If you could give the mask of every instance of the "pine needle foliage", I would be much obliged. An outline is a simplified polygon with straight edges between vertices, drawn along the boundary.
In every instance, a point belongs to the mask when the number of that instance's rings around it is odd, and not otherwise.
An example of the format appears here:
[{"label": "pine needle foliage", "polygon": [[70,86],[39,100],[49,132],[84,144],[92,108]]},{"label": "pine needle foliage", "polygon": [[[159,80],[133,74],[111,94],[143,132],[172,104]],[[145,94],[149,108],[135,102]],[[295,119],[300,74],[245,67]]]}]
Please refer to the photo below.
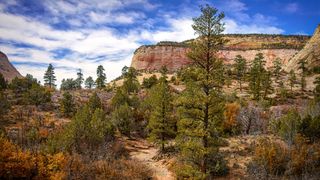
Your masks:
[{"label": "pine needle foliage", "polygon": [[193,19],[194,23],[192,26],[199,38],[191,44],[191,50],[187,55],[193,62],[194,66],[189,71],[191,79],[186,81],[186,88],[177,101],[180,117],[178,123],[178,132],[177,141],[180,152],[180,160],[181,166],[178,175],[185,178],[198,179],[202,179],[209,178],[215,175],[220,175],[226,172],[224,161],[219,155],[219,149],[217,144],[223,118],[224,102],[222,91],[224,79],[223,77],[224,71],[222,60],[218,58],[218,51],[224,43],[221,34],[224,30],[224,25],[222,21],[224,14],[219,12],[216,8],[207,5],[201,8],[202,14],[198,17]]}]

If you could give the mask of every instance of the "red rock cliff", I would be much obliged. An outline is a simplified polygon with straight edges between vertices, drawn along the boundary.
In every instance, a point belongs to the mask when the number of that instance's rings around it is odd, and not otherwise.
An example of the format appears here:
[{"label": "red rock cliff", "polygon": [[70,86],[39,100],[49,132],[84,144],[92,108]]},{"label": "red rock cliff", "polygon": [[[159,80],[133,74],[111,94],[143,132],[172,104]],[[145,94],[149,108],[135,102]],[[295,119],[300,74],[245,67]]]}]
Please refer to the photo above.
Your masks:
[{"label": "red rock cliff", "polygon": [[[292,36],[270,35],[226,35],[225,38],[229,41],[226,45],[219,53],[221,58],[223,58],[227,64],[233,63],[233,60],[236,55],[241,55],[249,61],[249,62],[253,60],[256,54],[260,52],[263,53],[267,63],[267,67],[272,66],[272,62],[277,58],[281,59],[283,64],[287,64],[290,58],[291,58],[302,49],[310,37],[306,36]],[[186,54],[189,50],[187,41],[183,43],[177,43],[169,42],[159,43],[156,45],[142,46],[136,50],[132,59],[131,66],[139,70],[159,70],[162,66],[166,66],[171,71],[177,70],[191,63]]]}]

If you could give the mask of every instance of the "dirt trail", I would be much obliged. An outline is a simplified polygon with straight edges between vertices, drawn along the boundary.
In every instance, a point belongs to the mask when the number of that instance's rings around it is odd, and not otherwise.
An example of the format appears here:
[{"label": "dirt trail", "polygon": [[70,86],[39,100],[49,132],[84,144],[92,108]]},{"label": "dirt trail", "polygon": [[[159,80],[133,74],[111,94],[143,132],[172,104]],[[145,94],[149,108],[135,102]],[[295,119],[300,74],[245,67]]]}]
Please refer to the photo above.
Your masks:
[{"label": "dirt trail", "polygon": [[153,159],[157,154],[157,149],[148,143],[146,140],[138,138],[133,139],[123,138],[122,139],[122,140],[132,159],[135,159],[143,163],[153,171],[153,178],[159,180],[173,180],[175,179],[172,173],[168,169],[168,168],[164,162],[160,160],[158,161]]}]

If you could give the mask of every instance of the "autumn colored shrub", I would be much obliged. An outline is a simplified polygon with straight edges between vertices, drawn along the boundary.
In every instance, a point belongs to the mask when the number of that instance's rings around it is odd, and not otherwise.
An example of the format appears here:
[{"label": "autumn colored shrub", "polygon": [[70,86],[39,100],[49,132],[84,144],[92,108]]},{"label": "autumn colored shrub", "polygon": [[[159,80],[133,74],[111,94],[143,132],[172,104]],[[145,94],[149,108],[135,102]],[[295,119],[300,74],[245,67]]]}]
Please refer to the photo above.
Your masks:
[{"label": "autumn colored shrub", "polygon": [[287,148],[285,144],[280,142],[273,141],[272,139],[268,138],[261,138],[257,143],[255,148],[254,153],[253,161],[255,165],[259,166],[269,174],[277,175],[281,175],[284,174],[288,160],[289,153]]},{"label": "autumn colored shrub", "polygon": [[29,151],[24,152],[18,147],[12,143],[7,139],[3,137],[0,137],[0,179],[27,178],[33,177],[36,173],[36,169],[34,165],[35,163],[35,158],[34,158]]},{"label": "autumn colored shrub", "polygon": [[270,138],[263,138],[258,141],[254,149],[254,156],[248,167],[249,174],[255,178],[279,178],[280,176],[290,178],[302,179],[316,177],[320,175],[320,143],[311,143],[305,138],[299,134],[297,134],[294,139],[293,145],[289,146],[283,142],[279,140],[273,140]]},{"label": "autumn colored shrub", "polygon": [[151,174],[152,176],[151,170],[149,169],[145,166],[133,160],[121,159],[119,160],[112,161],[110,162],[102,160],[94,162],[93,165],[93,171],[95,175],[95,179],[122,179],[126,180],[133,179],[137,179],[146,180],[151,179]]},{"label": "autumn colored shrub", "polygon": [[300,135],[295,136],[295,143],[293,147],[290,152],[290,160],[288,164],[288,168],[286,174],[291,175],[312,174],[315,172],[320,172],[320,144],[318,143],[314,143],[310,144],[307,139]]},{"label": "autumn colored shrub", "polygon": [[225,119],[223,123],[223,128],[225,133],[230,134],[238,134],[240,131],[240,125],[237,120],[237,117],[240,109],[240,105],[236,103],[228,103],[230,104],[226,104],[225,109],[224,115]]},{"label": "autumn colored shrub", "polygon": [[64,179],[64,171],[67,160],[64,154],[60,153],[55,154],[51,155],[43,154],[45,155],[39,154],[33,154],[28,151],[24,151],[19,147],[11,142],[7,139],[3,137],[0,137],[0,179],[19,179],[23,178],[28,179]]}]

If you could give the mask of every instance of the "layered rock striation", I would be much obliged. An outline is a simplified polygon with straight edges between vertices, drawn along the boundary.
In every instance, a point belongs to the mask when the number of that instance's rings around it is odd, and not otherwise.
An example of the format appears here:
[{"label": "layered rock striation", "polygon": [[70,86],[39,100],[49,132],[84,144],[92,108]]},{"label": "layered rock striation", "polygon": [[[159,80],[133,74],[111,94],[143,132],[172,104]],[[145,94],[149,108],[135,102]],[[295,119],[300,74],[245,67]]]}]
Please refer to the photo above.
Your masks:
[{"label": "layered rock striation", "polygon": [[[240,55],[247,59],[249,62],[253,60],[256,54],[260,52],[263,53],[267,63],[266,62],[267,67],[272,66],[273,62],[276,58],[280,58],[283,64],[287,64],[291,58],[301,50],[310,38],[309,36],[262,35],[254,34],[249,35],[224,35],[224,37],[227,41],[226,45],[219,51],[219,56],[223,59],[226,64],[232,64],[236,55]],[[135,52],[132,61],[131,66],[139,70],[145,70],[150,71],[155,70],[159,70],[162,66],[166,66],[171,71],[175,71],[191,63],[191,60],[186,56],[189,49],[188,44],[193,40],[189,40],[180,43],[174,42],[161,42],[155,45],[140,46]]]}]

